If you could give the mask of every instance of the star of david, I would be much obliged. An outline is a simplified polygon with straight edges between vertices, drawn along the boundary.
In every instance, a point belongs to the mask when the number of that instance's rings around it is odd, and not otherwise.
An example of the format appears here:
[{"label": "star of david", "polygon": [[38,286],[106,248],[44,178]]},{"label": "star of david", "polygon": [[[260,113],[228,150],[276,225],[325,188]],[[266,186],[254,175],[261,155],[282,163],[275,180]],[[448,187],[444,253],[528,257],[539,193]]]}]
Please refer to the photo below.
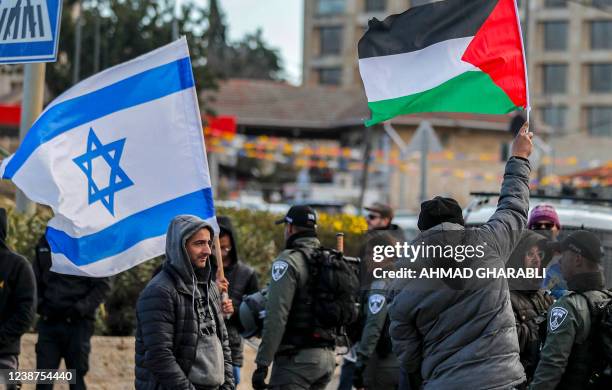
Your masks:
[{"label": "star of david", "polygon": [[[87,141],[87,149],[84,154],[73,159],[76,165],[83,171],[87,178],[88,182],[88,201],[89,205],[99,200],[114,217],[114,197],[115,193],[133,185],[133,182],[127,175],[119,165],[126,138],[114,141],[107,144],[103,145],[92,128],[90,128]],[[110,168],[110,173],[108,186],[104,188],[99,188],[92,176],[93,170],[93,160],[97,158],[102,158]]]}]

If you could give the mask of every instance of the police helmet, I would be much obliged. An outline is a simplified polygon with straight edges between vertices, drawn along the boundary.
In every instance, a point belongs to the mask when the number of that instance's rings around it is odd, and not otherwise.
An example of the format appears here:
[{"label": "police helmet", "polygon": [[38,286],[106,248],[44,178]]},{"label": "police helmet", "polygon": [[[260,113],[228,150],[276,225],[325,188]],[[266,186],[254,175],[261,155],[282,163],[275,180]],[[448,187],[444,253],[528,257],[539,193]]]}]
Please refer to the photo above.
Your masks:
[{"label": "police helmet", "polygon": [[239,318],[243,329],[241,333],[242,337],[247,338],[260,335],[263,328],[263,323],[266,313],[265,309],[266,301],[266,289],[265,289],[244,297],[239,309]]}]

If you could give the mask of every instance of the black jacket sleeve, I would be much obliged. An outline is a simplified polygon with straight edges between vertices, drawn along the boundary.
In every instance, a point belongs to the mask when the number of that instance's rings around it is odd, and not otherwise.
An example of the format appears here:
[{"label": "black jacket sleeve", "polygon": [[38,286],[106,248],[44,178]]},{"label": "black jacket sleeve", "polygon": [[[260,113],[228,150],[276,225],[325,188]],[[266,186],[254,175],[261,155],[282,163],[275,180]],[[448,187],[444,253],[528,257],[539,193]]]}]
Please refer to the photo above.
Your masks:
[{"label": "black jacket sleeve", "polygon": [[137,302],[137,319],[141,329],[142,341],[146,351],[143,364],[152,374],[157,382],[165,388],[172,389],[195,389],[177,362],[173,351],[174,339],[175,306],[172,292],[160,288],[156,289],[146,289]]},{"label": "black jacket sleeve", "polygon": [[111,278],[107,277],[105,278],[92,278],[92,286],[88,294],[79,301],[75,303],[75,308],[81,316],[85,316],[89,313],[94,313],[98,307],[109,295],[111,288]]},{"label": "black jacket sleeve", "polygon": [[41,254],[41,250],[38,245],[36,248],[36,254],[32,265],[36,283],[37,295],[37,310],[40,314],[40,307],[43,303],[43,301],[46,289],[45,276],[49,270],[51,265],[50,262],[50,255],[48,255],[48,258]]},{"label": "black jacket sleeve", "polygon": [[220,388],[223,390],[231,390],[235,388],[235,383],[233,373],[233,368],[229,338],[221,310],[221,301],[219,292],[218,292],[216,284],[213,284],[213,288],[210,290],[214,304],[215,309],[217,316],[216,323],[219,328],[219,334],[224,356],[224,376],[225,380],[223,384]]},{"label": "black jacket sleeve", "polygon": [[11,316],[0,324],[0,345],[7,345],[19,339],[30,327],[33,321],[34,317],[36,301],[36,289],[35,278],[31,266],[25,259],[19,258],[9,259],[11,260],[4,259],[1,261],[17,261],[18,263],[15,268],[14,275],[14,281],[10,281],[15,285],[12,289],[13,295],[9,298],[15,302],[13,307],[16,309]]}]

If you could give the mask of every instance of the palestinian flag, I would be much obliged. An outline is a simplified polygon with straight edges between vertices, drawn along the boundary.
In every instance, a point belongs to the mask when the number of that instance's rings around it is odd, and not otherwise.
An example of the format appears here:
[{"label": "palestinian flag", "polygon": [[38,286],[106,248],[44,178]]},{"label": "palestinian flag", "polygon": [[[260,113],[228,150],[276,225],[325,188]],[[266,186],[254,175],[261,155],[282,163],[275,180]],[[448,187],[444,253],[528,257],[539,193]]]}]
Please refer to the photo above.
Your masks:
[{"label": "palestinian flag", "polygon": [[390,16],[382,22],[375,19],[370,21],[369,28],[359,42],[358,47],[360,71],[372,116],[365,124],[370,126],[398,115],[423,112],[458,112],[492,114],[503,114],[528,108],[526,67],[518,13],[514,0],[444,0],[409,9],[402,14]]}]

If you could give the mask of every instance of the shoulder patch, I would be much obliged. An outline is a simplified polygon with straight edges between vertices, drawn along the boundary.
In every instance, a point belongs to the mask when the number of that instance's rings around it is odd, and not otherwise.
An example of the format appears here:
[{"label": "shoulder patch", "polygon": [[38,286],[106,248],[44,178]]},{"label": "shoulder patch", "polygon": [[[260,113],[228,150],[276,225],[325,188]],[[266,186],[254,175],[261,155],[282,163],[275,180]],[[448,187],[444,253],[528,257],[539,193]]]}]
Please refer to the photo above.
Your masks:
[{"label": "shoulder patch", "polygon": [[369,298],[368,305],[369,309],[372,314],[377,314],[383,308],[386,299],[384,295],[380,294],[372,294]]},{"label": "shoulder patch", "polygon": [[553,307],[551,310],[549,321],[549,327],[551,331],[554,331],[558,329],[562,324],[567,317],[568,313],[568,312],[565,308],[559,307]]},{"label": "shoulder patch", "polygon": [[283,277],[286,272],[288,268],[288,263],[282,260],[277,260],[279,261],[275,261],[272,265],[272,280],[277,281]]}]

